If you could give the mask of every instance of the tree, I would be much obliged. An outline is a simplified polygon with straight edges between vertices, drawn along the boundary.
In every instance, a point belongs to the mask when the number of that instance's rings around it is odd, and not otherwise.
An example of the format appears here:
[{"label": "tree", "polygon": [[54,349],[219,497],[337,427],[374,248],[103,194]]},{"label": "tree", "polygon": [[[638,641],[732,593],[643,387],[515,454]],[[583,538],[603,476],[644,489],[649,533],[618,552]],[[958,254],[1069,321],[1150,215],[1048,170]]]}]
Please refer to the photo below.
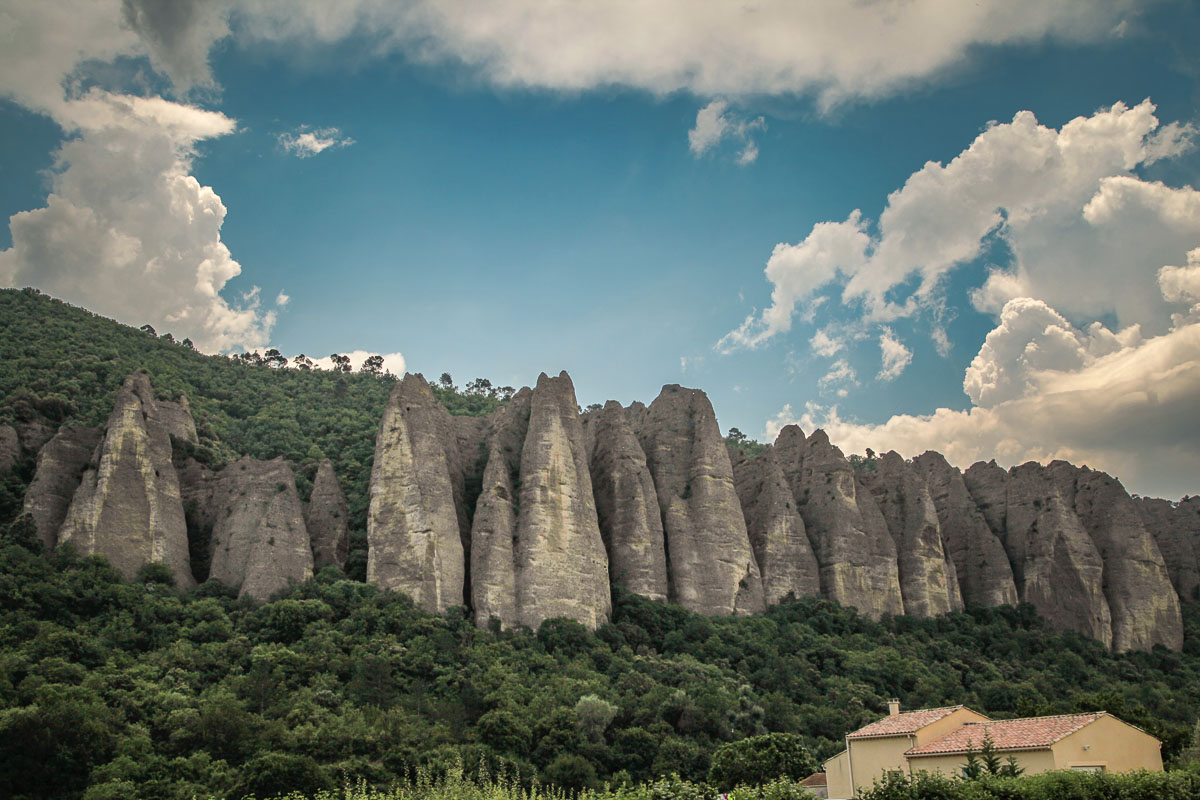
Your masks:
[{"label": "tree", "polygon": [[193,341],[189,337],[182,340],[181,344],[189,350],[196,351],[196,347]]},{"label": "tree", "polygon": [[292,362],[293,367],[310,372],[314,367],[314,362],[303,353],[293,357]]},{"label": "tree", "polygon": [[490,380],[485,378],[476,378],[467,384],[465,388],[465,393],[479,396],[494,396],[495,391]]},{"label": "tree", "polygon": [[331,353],[330,358],[335,372],[348,373],[352,372],[351,365],[349,356],[336,353]]},{"label": "tree", "polygon": [[745,441],[747,437],[739,428],[731,427],[728,432],[726,438],[735,443],[740,443]]},{"label": "tree", "polygon": [[588,694],[581,697],[574,709],[580,731],[589,739],[593,741],[600,741],[603,737],[605,731],[619,710],[617,706],[593,694]]},{"label": "tree", "polygon": [[708,780],[723,791],[739,785],[759,786],[781,777],[800,780],[817,771],[818,767],[816,760],[804,745],[800,736],[788,733],[770,733],[719,746],[712,757]]},{"label": "tree", "polygon": [[448,389],[453,387],[453,379],[449,372],[443,372],[439,378],[439,384],[444,388]]},{"label": "tree", "polygon": [[267,350],[264,356],[264,362],[269,368],[277,369],[285,367],[288,362],[286,358],[276,348],[272,348]]},{"label": "tree", "polygon": [[155,329],[149,324],[145,324],[138,329],[152,336],[157,336]]},{"label": "tree", "polygon": [[361,372],[374,375],[382,375],[384,359],[381,355],[371,355],[365,359],[360,368]]},{"label": "tree", "polygon": [[160,338],[168,342],[173,343],[176,341],[172,333],[168,332],[163,334]]}]

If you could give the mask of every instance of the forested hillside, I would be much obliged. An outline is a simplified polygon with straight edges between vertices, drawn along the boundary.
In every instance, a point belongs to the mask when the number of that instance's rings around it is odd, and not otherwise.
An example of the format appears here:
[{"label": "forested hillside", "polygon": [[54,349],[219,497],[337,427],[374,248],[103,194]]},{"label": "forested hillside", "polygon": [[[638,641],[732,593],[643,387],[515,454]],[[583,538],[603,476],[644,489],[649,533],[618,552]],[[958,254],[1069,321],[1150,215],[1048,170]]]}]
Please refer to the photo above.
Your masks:
[{"label": "forested hillside", "polygon": [[[853,610],[811,596],[749,617],[708,617],[615,590],[612,619],[593,632],[572,621],[548,620],[537,631],[478,628],[462,607],[433,616],[403,597],[345,577],[334,567],[261,606],[212,582],[182,593],[154,563],[129,583],[101,559],[76,557],[68,546],[46,556],[23,524],[9,524],[33,468],[29,455],[4,481],[0,543],[0,797],[183,798],[320,790],[359,780],[384,787],[422,764],[436,771],[459,762],[573,788],[643,780],[673,772],[704,781],[719,745],[766,732],[796,733],[819,760],[839,751],[843,734],[882,714],[893,695],[907,708],[964,703],[996,718],[1105,709],[1162,737],[1167,763],[1176,763],[1191,745],[1200,705],[1200,605],[1185,602],[1183,649],[1115,654],[1082,634],[1052,634],[1029,606],[980,609],[928,619],[896,616],[874,623]],[[352,528],[363,531],[376,428],[394,380],[385,374],[281,368],[272,353],[243,359],[200,355],[181,343],[123,326],[32,292],[0,291],[0,421],[103,424],[124,376],[145,368],[164,398],[188,394],[199,433],[198,455],[215,465],[245,454],[266,460],[281,455],[297,465],[300,484],[310,480],[319,458],[332,458],[350,501]],[[479,379],[458,391],[448,379],[432,388],[451,413],[486,414],[509,394]],[[357,560],[347,562],[347,576],[362,578],[362,536]]]}]

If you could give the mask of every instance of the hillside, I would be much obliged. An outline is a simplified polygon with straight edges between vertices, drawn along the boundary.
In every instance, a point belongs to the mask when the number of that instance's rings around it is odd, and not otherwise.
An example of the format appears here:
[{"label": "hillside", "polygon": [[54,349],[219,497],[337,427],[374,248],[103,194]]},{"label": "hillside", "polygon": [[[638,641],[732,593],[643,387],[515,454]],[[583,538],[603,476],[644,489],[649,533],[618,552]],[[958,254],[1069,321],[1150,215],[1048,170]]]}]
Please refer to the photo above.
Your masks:
[{"label": "hillside", "polygon": [[[509,396],[475,381],[471,391],[382,375],[282,369],[211,356],[30,292],[0,291],[0,422],[21,433],[0,499],[0,797],[178,797],[332,789],[345,776],[383,787],[417,765],[488,764],[569,788],[675,773],[702,781],[719,744],[764,732],[796,732],[818,759],[835,754],[844,733],[883,713],[891,695],[908,707],[965,703],[996,718],[1105,709],[1162,737],[1169,763],[1189,746],[1200,706],[1200,607],[1188,591],[1185,551],[1160,551],[1152,535],[1191,546],[1193,530],[1159,525],[1108,476],[1063,464],[957,472],[933,457],[846,459],[820,434],[790,430],[774,445],[727,449],[703,392],[669,386],[653,404],[578,410],[565,374]],[[35,471],[35,454],[47,440],[76,448],[70,469],[43,464],[39,493],[56,478],[65,520],[49,540],[18,514]],[[1158,561],[1144,560],[1167,588],[1155,592],[1111,591],[1119,557],[1100,518],[1119,520]],[[1071,558],[1023,552],[1010,569],[969,569],[983,548],[1008,565],[1001,533],[1022,520],[1055,535]],[[176,515],[162,542],[175,560],[152,556],[119,520],[132,519],[128,490]],[[335,508],[344,490],[350,553],[319,562],[314,507]],[[1138,609],[1174,609],[1155,632],[1175,626],[1174,652],[1151,639],[1111,651],[1118,619],[1154,619]],[[1110,639],[1046,608],[1074,609],[1080,596],[1109,613]],[[1029,590],[1035,568],[1050,570],[1043,585],[1090,573],[1095,583],[1040,595]],[[458,544],[459,561],[405,562],[411,553]],[[730,545],[755,572],[707,568]],[[868,568],[885,591],[862,591],[852,570]]]}]

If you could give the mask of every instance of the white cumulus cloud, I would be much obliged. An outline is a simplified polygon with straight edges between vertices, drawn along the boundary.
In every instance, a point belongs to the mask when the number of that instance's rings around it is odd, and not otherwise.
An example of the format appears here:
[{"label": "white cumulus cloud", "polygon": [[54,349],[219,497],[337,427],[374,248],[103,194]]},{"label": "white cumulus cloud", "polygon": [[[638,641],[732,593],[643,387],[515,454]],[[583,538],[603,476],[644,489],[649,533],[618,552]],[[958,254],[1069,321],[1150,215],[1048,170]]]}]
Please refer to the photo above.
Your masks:
[{"label": "white cumulus cloud", "polygon": [[913,352],[899,340],[891,329],[885,327],[879,338],[882,363],[877,379],[881,381],[890,381],[902,374],[912,360]]}]

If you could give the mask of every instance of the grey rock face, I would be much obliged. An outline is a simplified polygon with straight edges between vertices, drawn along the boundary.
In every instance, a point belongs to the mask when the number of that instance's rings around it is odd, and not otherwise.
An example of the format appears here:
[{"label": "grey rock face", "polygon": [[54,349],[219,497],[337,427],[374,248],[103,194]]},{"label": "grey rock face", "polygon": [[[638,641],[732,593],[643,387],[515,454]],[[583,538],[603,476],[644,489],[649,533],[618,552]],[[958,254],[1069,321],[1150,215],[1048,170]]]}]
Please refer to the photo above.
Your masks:
[{"label": "grey rock face", "polygon": [[187,532],[176,473],[173,466],[169,431],[160,414],[148,376],[142,371],[128,377],[120,391],[95,462],[84,474],[59,534],[59,542],[71,541],[80,553],[104,555],[128,579],[148,562],[162,562],[170,569],[178,586],[194,586],[189,564]]},{"label": "grey rock face", "polygon": [[157,401],[160,420],[166,428],[169,435],[177,439],[195,444],[199,443],[197,432],[189,401],[186,395],[181,395],[179,402]]},{"label": "grey rock face", "polygon": [[1152,536],[1144,527],[1136,506],[1120,482],[1105,473],[1077,467],[1063,461],[1055,461],[1046,468],[1064,498],[1070,498],[1077,515],[1098,549],[1104,564],[1103,589],[1112,617],[1112,648],[1118,651],[1149,650],[1158,643],[1172,649],[1181,649],[1183,640],[1182,620],[1178,600],[1159,550]]},{"label": "grey rock face", "polygon": [[901,591],[906,614],[928,617],[961,610],[963,605],[954,564],[947,559],[937,511],[924,479],[910,467],[898,453],[891,451],[875,461],[875,469],[860,476],[874,498],[896,546]]},{"label": "grey rock face", "polygon": [[592,412],[586,431],[591,442],[590,470],[600,531],[607,549],[611,581],[633,593],[662,601],[667,600],[669,591],[664,536],[657,494],[642,449],[626,418],[625,411],[616,401],[609,401],[601,412]]},{"label": "grey rock face", "polygon": [[34,452],[40,452],[41,448],[57,433],[58,426],[41,417],[37,417],[24,423],[18,423],[16,429],[21,446],[25,451]]},{"label": "grey rock face", "polygon": [[521,455],[518,524],[518,535],[514,548],[518,610],[521,624],[534,628],[550,617],[570,617],[593,629],[607,620],[611,607],[607,558],[599,527],[575,393],[570,379],[564,371],[556,379],[541,375],[531,396],[528,429]]},{"label": "grey rock face", "polygon": [[330,460],[325,459],[318,467],[309,503],[305,510],[305,522],[310,538],[315,571],[331,564],[342,569],[348,554],[348,505]]},{"label": "grey rock face", "polygon": [[1071,498],[1063,496],[1048,470],[1034,461],[1011,469],[1007,481],[1005,516],[1006,524],[1002,539],[1013,566],[1015,581],[1023,601],[1033,604],[1054,629],[1080,631],[1112,646],[1112,617],[1103,588],[1104,565],[1100,553],[1075,513]]},{"label": "grey rock face", "polygon": [[10,425],[0,425],[0,475],[6,474],[17,464],[21,457],[21,444],[16,430]]},{"label": "grey rock face", "polygon": [[807,536],[805,526],[783,472],[775,460],[773,449],[769,448],[755,459],[747,459],[739,453],[733,460],[735,486],[743,509],[747,529],[756,561],[762,574],[765,601],[768,605],[777,603],[790,595],[797,598],[809,595],[820,595],[820,569]]},{"label": "grey rock face", "polygon": [[472,603],[477,624],[484,627],[493,617],[506,628],[521,624],[517,600],[514,540],[517,536],[518,498],[516,487],[520,480],[521,453],[528,430],[532,391],[523,387],[508,403],[489,418],[491,425],[487,443],[488,453],[472,522],[470,550],[470,580]]},{"label": "grey rock face", "polygon": [[312,576],[313,559],[293,471],[282,458],[264,462],[246,457],[226,467],[215,475],[213,506],[216,512],[211,541],[212,556],[210,578],[239,590],[239,597],[246,596],[262,601],[291,584],[301,582]]},{"label": "grey rock face", "polygon": [[709,400],[702,391],[667,384],[650,407],[640,425],[639,435],[658,496],[666,539],[671,600],[695,612],[712,615],[759,613],[765,606],[761,577],[752,549],[734,483],[730,459]]},{"label": "grey rock face", "polygon": [[979,512],[983,517],[990,530],[1003,542],[1006,526],[1008,473],[993,461],[987,462],[976,462],[963,475],[964,483]]},{"label": "grey rock face", "polygon": [[816,431],[807,440],[798,426],[790,425],[782,430],[774,445],[775,456],[788,481],[820,567],[822,592],[830,599],[857,608],[871,618],[905,613],[900,586],[896,547],[869,492],[860,492],[853,468],[838,448],[832,445],[823,431]]},{"label": "grey rock face", "polygon": [[1000,541],[992,531],[967,490],[962,474],[939,453],[929,451],[914,459],[913,466],[925,479],[935,506],[947,555],[954,564],[964,603],[992,607],[1002,605],[1016,605],[1019,601],[1008,557]]},{"label": "grey rock face", "polygon": [[1152,533],[1162,555],[1172,583],[1181,599],[1189,601],[1200,601],[1200,497],[1190,497],[1176,504],[1162,499],[1142,498],[1137,501],[1139,512],[1146,528]]},{"label": "grey rock face", "polygon": [[37,469],[24,498],[23,512],[32,517],[42,544],[48,551],[57,545],[59,530],[66,518],[71,501],[102,437],[102,429],[79,426],[62,426],[56,436],[44,445],[38,456]]},{"label": "grey rock face", "polygon": [[404,592],[426,610],[437,612],[465,603],[466,560],[461,533],[467,524],[463,502],[463,474],[456,433],[450,415],[436,400],[423,376],[409,373],[397,384],[385,409],[379,433],[371,479],[368,518],[368,580],[386,589]]}]

